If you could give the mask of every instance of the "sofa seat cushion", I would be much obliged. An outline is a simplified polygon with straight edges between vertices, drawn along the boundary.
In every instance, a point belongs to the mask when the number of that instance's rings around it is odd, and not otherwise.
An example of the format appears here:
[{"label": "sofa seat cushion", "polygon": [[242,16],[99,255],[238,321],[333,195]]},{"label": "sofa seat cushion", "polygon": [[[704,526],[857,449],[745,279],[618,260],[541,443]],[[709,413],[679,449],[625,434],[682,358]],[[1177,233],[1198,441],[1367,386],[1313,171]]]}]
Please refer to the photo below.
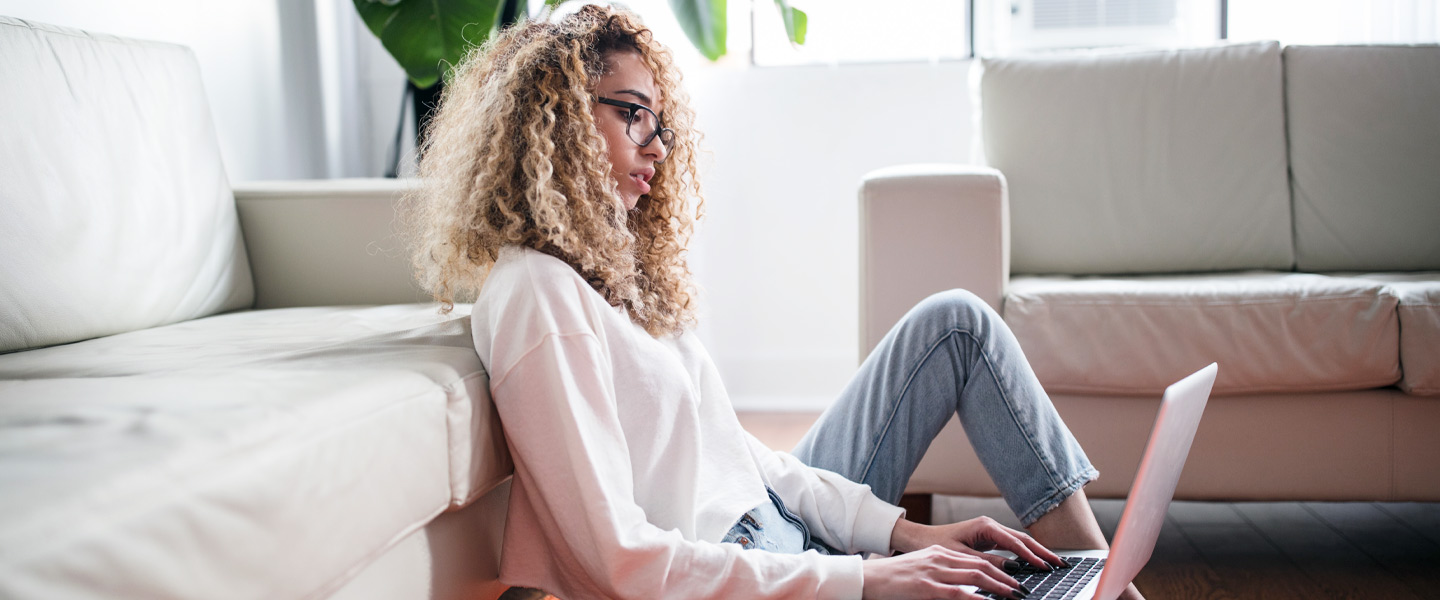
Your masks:
[{"label": "sofa seat cushion", "polygon": [[451,503],[462,506],[500,482],[513,470],[494,407],[490,403],[487,377],[472,344],[467,305],[457,305],[453,314],[438,315],[435,303],[368,307],[310,307],[237,312],[70,344],[0,356],[0,379],[81,378],[183,373],[194,370],[265,369],[278,371],[359,371],[387,370],[413,372],[429,380],[446,397],[446,422],[430,435],[447,440]]},{"label": "sofa seat cushion", "polygon": [[429,521],[449,506],[444,391],[424,376],[401,369],[283,370],[259,366],[241,369],[197,369],[155,375],[0,381],[0,550],[0,598],[284,598],[317,597],[338,584],[336,574],[354,572],[380,550]]},{"label": "sofa seat cushion", "polygon": [[1044,386],[1053,392],[1123,394],[1158,396],[1167,385],[1213,361],[1221,365],[1214,391],[1217,395],[1280,392],[1310,392],[1356,390],[1391,385],[1400,380],[1397,299],[1382,283],[1353,278],[1273,272],[1248,272],[1224,274],[1114,278],[1049,276],[1012,279],[1003,312]]},{"label": "sofa seat cushion", "polygon": [[1402,377],[1398,387],[1414,395],[1440,395],[1440,272],[1414,272],[1410,273],[1370,273],[1356,276],[1364,279],[1381,282],[1399,298],[1398,312],[1400,332],[1400,358]]}]

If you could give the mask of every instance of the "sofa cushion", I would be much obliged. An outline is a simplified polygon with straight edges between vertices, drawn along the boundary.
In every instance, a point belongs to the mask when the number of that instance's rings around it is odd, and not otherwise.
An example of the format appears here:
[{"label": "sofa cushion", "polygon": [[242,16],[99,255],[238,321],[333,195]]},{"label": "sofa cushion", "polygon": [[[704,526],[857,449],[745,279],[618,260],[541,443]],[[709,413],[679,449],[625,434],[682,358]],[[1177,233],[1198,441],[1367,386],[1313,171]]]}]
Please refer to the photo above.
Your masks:
[{"label": "sofa cushion", "polygon": [[0,352],[68,342],[171,323],[249,306],[253,298],[251,277],[198,66],[191,51],[181,46],[116,38],[0,17],[0,198],[0,257]]},{"label": "sofa cushion", "polygon": [[1289,269],[1293,261],[1280,51],[1274,42],[1145,52],[1107,52],[977,60],[984,161],[1003,172],[1010,189],[1013,272],[1073,274],[1191,272],[1251,269]]},{"label": "sofa cushion", "polygon": [[1194,276],[1149,276],[1129,278],[1027,277],[1012,279],[1003,317],[1013,329],[1038,377],[1049,391],[1075,393],[1159,395],[1167,385],[1214,360],[1221,366],[1215,394],[1359,390],[1394,384],[1400,379],[1397,298],[1380,282],[1306,274],[1249,272]]},{"label": "sofa cushion", "polygon": [[1297,266],[1305,271],[1366,270],[1440,270],[1440,153],[1440,46],[1423,46],[1289,46],[1284,51],[1289,148],[1294,200]]},{"label": "sofa cushion", "polygon": [[269,369],[276,372],[389,370],[415,373],[426,378],[447,398],[443,428],[426,434],[447,440],[451,504],[462,506],[504,479],[513,471],[498,419],[489,397],[488,379],[474,350],[467,305],[457,305],[452,315],[438,315],[435,303],[370,307],[311,307],[238,312],[71,344],[0,356],[0,379],[111,377],[189,372],[194,370]]},{"label": "sofa cushion", "polygon": [[1419,395],[1440,395],[1440,272],[1420,272],[1416,273],[1370,273],[1356,276],[1364,279],[1381,282],[1399,299],[1397,310],[1400,330],[1400,358],[1402,378],[1398,385],[1409,393]]},{"label": "sofa cushion", "polygon": [[359,369],[320,371],[255,368],[190,371],[143,376],[0,381],[0,556],[0,598],[288,598],[315,597],[335,576],[364,566],[371,554],[429,521],[449,506],[444,392],[425,377],[401,370]]}]

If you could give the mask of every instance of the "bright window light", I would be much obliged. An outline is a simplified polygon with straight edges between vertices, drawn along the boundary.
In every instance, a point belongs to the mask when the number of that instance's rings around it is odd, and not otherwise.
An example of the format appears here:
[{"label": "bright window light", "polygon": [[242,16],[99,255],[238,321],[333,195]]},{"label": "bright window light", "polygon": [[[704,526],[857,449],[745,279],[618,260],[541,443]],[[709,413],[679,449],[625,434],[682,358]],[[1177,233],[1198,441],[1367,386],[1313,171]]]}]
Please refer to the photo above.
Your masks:
[{"label": "bright window light", "polygon": [[1436,43],[1440,24],[1439,0],[1230,0],[1229,6],[1228,38],[1235,40],[1275,40],[1289,44]]},{"label": "bright window light", "polygon": [[803,47],[788,43],[782,19],[773,0],[752,0],[754,64],[762,66],[874,62],[927,61],[967,58],[970,53],[967,18],[969,9],[967,0],[894,0],[883,2],[852,0],[812,0],[808,2],[790,2],[792,6],[808,14],[808,34]]},{"label": "bright window light", "polygon": [[1220,0],[975,0],[977,4],[977,52],[983,56],[1010,55],[1041,51],[1122,46],[1145,47],[1172,47],[1210,44],[1219,38]]}]

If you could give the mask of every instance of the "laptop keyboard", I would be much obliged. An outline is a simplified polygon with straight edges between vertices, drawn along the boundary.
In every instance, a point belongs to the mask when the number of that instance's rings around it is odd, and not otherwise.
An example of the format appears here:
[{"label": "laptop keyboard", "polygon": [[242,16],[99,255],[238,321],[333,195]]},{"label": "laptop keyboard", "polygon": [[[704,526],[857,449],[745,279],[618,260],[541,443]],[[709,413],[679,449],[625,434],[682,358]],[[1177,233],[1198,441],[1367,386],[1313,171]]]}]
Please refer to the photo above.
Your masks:
[{"label": "laptop keyboard", "polygon": [[[1049,572],[1041,570],[1024,563],[1020,572],[1011,575],[1017,580],[1032,591],[1025,600],[1069,600],[1074,598],[1092,579],[1098,575],[1105,563],[1105,559],[1089,558],[1066,558],[1072,565],[1067,568],[1058,568]],[[977,593],[984,598],[1001,598],[995,594],[981,590]]]}]

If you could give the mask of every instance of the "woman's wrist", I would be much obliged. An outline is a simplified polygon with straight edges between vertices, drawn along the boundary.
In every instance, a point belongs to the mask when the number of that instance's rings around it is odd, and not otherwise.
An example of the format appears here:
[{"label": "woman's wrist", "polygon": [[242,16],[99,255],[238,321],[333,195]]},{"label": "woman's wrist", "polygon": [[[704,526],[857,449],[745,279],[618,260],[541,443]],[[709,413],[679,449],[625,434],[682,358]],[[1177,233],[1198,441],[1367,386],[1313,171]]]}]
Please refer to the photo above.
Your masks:
[{"label": "woman's wrist", "polygon": [[924,542],[926,530],[930,527],[903,518],[897,519],[891,535],[890,544],[892,551],[903,552],[910,552],[929,545]]}]

